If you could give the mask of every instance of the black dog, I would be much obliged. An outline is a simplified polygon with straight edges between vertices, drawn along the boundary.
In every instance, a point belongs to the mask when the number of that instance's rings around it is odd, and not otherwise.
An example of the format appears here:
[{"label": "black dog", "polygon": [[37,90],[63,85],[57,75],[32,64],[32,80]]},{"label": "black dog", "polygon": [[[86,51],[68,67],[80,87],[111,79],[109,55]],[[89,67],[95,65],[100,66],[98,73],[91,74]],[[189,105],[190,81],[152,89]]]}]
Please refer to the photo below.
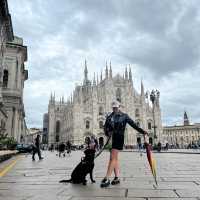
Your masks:
[{"label": "black dog", "polygon": [[67,180],[61,180],[60,183],[68,182],[76,184],[78,184],[83,183],[81,184],[86,185],[87,181],[86,178],[87,174],[90,174],[90,178],[92,183],[95,183],[95,180],[93,178],[94,160],[95,156],[95,150],[93,149],[86,149],[84,152],[85,156],[81,161],[76,167],[73,171],[71,175],[71,179]]}]

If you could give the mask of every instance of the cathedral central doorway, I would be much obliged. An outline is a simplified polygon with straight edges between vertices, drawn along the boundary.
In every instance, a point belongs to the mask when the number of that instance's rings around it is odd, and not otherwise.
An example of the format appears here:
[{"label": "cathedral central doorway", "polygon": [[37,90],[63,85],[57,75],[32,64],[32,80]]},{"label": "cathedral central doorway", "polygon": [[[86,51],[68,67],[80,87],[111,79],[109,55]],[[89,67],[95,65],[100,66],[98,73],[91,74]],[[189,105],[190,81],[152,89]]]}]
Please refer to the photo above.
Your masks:
[{"label": "cathedral central doorway", "polygon": [[137,137],[137,144],[141,144],[141,138],[139,137]]}]

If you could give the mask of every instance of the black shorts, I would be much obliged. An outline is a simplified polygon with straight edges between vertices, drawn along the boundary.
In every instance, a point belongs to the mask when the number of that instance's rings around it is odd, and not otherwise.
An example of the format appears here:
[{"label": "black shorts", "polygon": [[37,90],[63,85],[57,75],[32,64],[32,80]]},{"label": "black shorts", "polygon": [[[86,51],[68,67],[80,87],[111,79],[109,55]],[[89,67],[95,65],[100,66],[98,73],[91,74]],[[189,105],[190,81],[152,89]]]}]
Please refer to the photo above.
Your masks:
[{"label": "black shorts", "polygon": [[113,134],[112,139],[112,149],[123,150],[124,142],[124,135],[117,135]]}]

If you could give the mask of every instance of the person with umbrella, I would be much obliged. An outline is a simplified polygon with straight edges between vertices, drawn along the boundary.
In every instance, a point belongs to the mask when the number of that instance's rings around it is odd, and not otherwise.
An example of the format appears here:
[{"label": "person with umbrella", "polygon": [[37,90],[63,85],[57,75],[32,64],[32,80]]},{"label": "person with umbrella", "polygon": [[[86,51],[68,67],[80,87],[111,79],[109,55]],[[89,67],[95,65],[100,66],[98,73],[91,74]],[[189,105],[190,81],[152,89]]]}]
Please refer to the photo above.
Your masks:
[{"label": "person with umbrella", "polygon": [[104,178],[101,182],[100,186],[103,187],[107,187],[110,185],[110,181],[109,179],[113,171],[114,171],[115,177],[112,181],[111,184],[115,185],[120,183],[119,174],[119,165],[118,156],[119,150],[123,150],[124,142],[124,134],[127,122],[132,128],[133,128],[137,130],[140,133],[145,135],[149,134],[147,132],[136,125],[136,124],[127,114],[120,111],[120,102],[118,101],[113,101],[112,103],[112,107],[113,111],[106,119],[104,126],[104,131],[106,135],[110,138],[112,135],[112,146],[110,154],[110,159],[108,164],[106,176]]}]

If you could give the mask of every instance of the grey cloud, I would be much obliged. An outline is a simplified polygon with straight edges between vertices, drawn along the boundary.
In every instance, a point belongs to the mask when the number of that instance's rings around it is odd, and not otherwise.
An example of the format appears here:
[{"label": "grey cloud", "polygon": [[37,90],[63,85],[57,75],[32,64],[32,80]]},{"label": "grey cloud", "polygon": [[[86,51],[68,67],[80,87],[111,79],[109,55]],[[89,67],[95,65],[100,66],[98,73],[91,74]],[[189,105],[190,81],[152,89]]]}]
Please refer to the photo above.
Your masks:
[{"label": "grey cloud", "polygon": [[[197,120],[199,114],[192,108],[192,104],[198,107],[199,96],[192,92],[189,93],[192,99],[185,95],[186,90],[181,90],[169,91],[173,89],[167,85],[171,83],[176,85],[176,78],[184,83],[183,85],[189,90],[194,91],[194,87],[197,83],[192,82],[189,86],[185,84],[193,78],[189,77],[184,81],[183,77],[187,74],[192,74],[188,69],[195,71],[199,64],[200,31],[199,10],[199,2],[194,0],[189,1],[183,0],[170,1],[168,0],[126,0],[122,1],[110,0],[78,0],[74,1],[68,0],[61,0],[57,1],[51,0],[8,0],[10,10],[12,18],[15,34],[24,37],[24,42],[28,47],[29,60],[27,64],[29,71],[29,78],[25,95],[25,101],[27,113],[27,119],[29,124],[40,124],[38,120],[46,108],[44,109],[48,102],[47,97],[38,96],[34,101],[30,99],[30,94],[27,89],[34,90],[30,85],[35,83],[34,81],[46,80],[46,82],[61,79],[65,85],[59,90],[70,94],[69,88],[73,88],[74,83],[83,81],[82,80],[84,58],[89,59],[88,66],[90,72],[99,71],[104,67],[106,59],[113,59],[113,62],[118,63],[115,72],[122,72],[119,65],[128,63],[137,64],[137,72],[136,76],[140,77],[145,76],[148,82],[148,87],[152,87],[152,84],[164,82],[164,86],[159,84],[161,94],[168,92],[168,104],[161,99],[164,121],[170,122],[175,121],[178,113],[182,112],[183,106],[193,102],[189,108]],[[174,73],[183,73],[182,78]],[[50,94],[51,88],[45,88]],[[148,80],[153,77],[156,81]]]}]

